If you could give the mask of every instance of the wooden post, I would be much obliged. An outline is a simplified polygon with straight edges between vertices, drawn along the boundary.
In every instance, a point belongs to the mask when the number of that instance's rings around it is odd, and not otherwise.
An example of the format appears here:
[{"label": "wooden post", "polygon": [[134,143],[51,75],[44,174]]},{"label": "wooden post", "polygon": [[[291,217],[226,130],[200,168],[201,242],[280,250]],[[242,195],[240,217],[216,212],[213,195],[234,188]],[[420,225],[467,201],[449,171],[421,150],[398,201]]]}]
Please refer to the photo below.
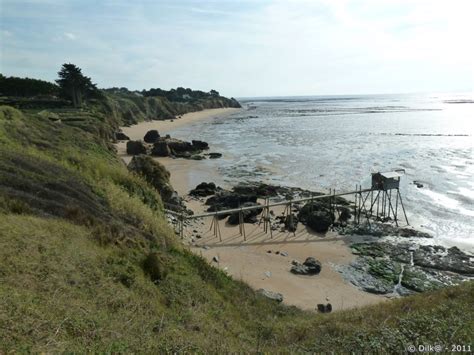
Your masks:
[{"label": "wooden post", "polygon": [[[357,193],[355,193],[354,198],[355,199],[354,202],[354,224],[357,224]],[[355,191],[357,191],[357,183],[356,186]]]},{"label": "wooden post", "polygon": [[407,224],[408,226],[409,224],[408,220],[407,218],[405,209],[403,203],[401,195],[399,191],[399,189],[397,189],[398,194],[400,199],[400,201],[402,208]]},{"label": "wooden post", "polygon": [[[398,227],[397,219],[398,221],[398,193],[396,193],[395,211],[395,220]],[[398,189],[397,190],[398,192]]]}]

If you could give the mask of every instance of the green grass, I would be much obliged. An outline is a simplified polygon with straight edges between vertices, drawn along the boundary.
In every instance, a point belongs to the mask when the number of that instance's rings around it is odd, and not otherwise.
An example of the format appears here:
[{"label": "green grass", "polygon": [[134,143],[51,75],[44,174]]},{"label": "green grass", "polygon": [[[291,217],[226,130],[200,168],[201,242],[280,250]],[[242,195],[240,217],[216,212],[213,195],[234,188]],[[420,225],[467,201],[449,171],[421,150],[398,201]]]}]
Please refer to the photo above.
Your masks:
[{"label": "green grass", "polygon": [[254,293],[246,284],[233,279],[182,247],[163,217],[161,198],[156,189],[138,175],[130,173],[113,151],[105,138],[119,120],[104,104],[86,108],[98,129],[85,129],[51,121],[32,111],[24,112],[0,106],[0,353],[9,351],[34,352],[168,352],[189,351],[212,352],[306,351],[327,352],[401,352],[410,344],[472,344],[474,288],[472,283],[354,310],[322,315],[278,304]]}]

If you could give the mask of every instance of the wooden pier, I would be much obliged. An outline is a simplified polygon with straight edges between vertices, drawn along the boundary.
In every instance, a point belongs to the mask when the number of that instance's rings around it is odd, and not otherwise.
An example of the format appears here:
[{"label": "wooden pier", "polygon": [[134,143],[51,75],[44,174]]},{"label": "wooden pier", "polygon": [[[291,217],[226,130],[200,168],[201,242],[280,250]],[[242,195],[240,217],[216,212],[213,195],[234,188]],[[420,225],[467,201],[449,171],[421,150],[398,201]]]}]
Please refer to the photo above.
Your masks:
[{"label": "wooden pier", "polygon": [[237,213],[239,214],[239,232],[246,241],[245,225],[243,211],[262,210],[258,224],[263,224],[264,233],[270,233],[270,238],[273,238],[271,224],[271,208],[284,206],[284,218],[290,218],[290,223],[293,216],[292,209],[294,204],[309,203],[319,200],[325,200],[329,202],[329,209],[335,213],[338,213],[338,208],[337,197],[354,196],[353,209],[353,223],[358,224],[365,220],[370,226],[370,221],[379,221],[383,222],[394,221],[398,227],[398,206],[401,206],[406,224],[409,225],[399,188],[399,182],[401,174],[398,172],[392,172],[388,173],[380,173],[372,174],[372,187],[364,189],[358,184],[353,191],[337,193],[335,189],[331,189],[329,194],[321,195],[314,195],[310,197],[295,199],[291,199],[270,203],[270,199],[266,198],[263,205],[249,206],[192,215],[177,212],[165,209],[165,213],[175,216],[178,220],[179,233],[182,239],[184,235],[185,221],[207,218],[213,218],[209,230],[213,230],[213,235],[222,241],[219,223],[219,217]]}]

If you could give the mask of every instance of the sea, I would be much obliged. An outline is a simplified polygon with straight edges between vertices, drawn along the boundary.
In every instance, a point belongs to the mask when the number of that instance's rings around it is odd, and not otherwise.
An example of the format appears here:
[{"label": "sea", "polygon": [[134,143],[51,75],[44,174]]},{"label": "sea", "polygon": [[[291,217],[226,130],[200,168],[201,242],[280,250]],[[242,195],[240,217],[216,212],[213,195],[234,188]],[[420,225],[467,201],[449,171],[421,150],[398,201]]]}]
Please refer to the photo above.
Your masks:
[{"label": "sea", "polygon": [[240,98],[243,109],[232,115],[183,127],[171,132],[172,136],[183,139],[199,139],[210,143],[211,151],[224,153],[222,159],[201,161],[212,169],[217,169],[223,183],[230,185],[243,181],[259,181],[325,192],[334,189],[338,192],[352,191],[359,185],[369,189],[371,182],[371,173],[404,169],[405,173],[401,178],[400,189],[410,225],[434,235],[434,242],[447,246],[455,245],[470,252],[474,252],[474,168],[473,164],[474,102],[472,93],[433,93],[427,94],[369,95]]}]

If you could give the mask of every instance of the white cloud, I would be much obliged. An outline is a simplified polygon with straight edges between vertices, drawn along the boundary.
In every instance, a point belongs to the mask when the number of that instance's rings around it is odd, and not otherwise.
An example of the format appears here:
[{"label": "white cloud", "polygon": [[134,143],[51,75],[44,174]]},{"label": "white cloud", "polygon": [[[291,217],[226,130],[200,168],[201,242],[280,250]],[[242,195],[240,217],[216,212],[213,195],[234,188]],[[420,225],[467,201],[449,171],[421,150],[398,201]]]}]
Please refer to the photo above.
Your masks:
[{"label": "white cloud", "polygon": [[74,34],[69,32],[65,32],[64,35],[64,37],[70,40],[74,40],[78,37]]},{"label": "white cloud", "polygon": [[[472,85],[474,55],[469,36],[473,31],[471,17],[474,2],[458,0],[446,1],[424,0],[341,0],[297,1],[277,0],[261,2],[246,1],[232,2],[203,1],[198,8],[195,1],[157,2],[145,1],[129,2],[113,1],[97,4],[92,1],[62,3],[58,0],[30,6],[26,15],[21,0],[7,1],[6,11],[0,16],[13,19],[25,17],[32,28],[23,28],[21,20],[16,26],[11,20],[8,29],[14,32],[16,45],[5,45],[4,66],[11,75],[21,72],[44,73],[49,65],[52,78],[62,62],[69,61],[78,65],[101,86],[127,86],[133,89],[184,86],[207,90],[213,88],[225,94],[238,96],[269,95],[399,92],[462,89]],[[15,53],[28,57],[43,59],[44,63],[19,62],[12,59]]]}]

